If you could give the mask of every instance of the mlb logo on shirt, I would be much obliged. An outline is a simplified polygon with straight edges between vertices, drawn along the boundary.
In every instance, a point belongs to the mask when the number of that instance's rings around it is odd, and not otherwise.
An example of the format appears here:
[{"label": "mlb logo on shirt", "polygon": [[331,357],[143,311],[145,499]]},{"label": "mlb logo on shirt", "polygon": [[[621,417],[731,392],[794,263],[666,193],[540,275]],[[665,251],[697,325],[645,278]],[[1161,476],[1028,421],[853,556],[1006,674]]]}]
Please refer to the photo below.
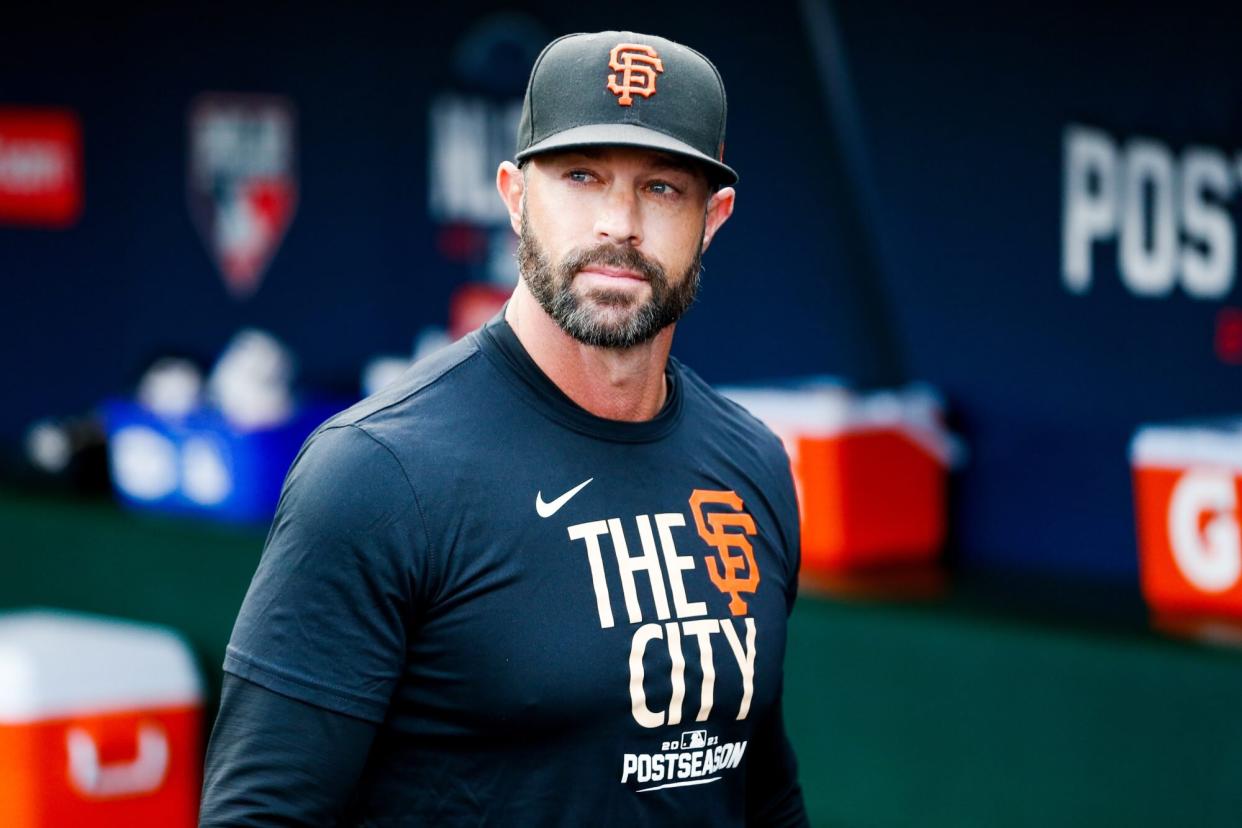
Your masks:
[{"label": "mlb logo on shirt", "polygon": [[680,748],[684,749],[701,748],[705,747],[707,743],[706,730],[695,730],[682,733]]}]

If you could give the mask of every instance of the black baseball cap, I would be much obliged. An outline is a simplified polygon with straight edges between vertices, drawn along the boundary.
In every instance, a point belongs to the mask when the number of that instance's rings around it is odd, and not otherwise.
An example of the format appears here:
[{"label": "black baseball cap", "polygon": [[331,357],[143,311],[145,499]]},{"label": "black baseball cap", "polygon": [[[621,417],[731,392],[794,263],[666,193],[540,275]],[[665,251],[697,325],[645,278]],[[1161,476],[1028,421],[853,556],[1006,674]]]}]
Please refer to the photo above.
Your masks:
[{"label": "black baseball cap", "polygon": [[731,185],[739,179],[735,171],[723,163],[726,111],[725,87],[715,66],[698,51],[661,37],[623,31],[565,35],[549,43],[535,60],[527,87],[518,132],[516,160],[520,162],[540,153],[576,147],[599,146],[629,146],[655,149],[699,161],[716,183]]}]

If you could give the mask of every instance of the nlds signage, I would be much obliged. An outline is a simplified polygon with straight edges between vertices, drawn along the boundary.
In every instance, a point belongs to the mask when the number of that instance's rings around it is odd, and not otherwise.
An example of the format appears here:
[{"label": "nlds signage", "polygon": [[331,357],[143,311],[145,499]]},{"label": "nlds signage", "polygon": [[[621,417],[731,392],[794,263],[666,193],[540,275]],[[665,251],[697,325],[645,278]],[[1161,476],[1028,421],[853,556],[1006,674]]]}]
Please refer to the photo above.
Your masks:
[{"label": "nlds signage", "polygon": [[297,136],[295,111],[291,102],[275,95],[201,94],[190,108],[187,192],[192,217],[231,294],[238,299],[248,298],[259,288],[263,276],[282,241],[295,213],[299,191],[296,164]]},{"label": "nlds signage", "polygon": [[1076,295],[1090,291],[1094,279],[1093,254],[1105,244],[1115,244],[1118,276],[1129,291],[1139,297],[1165,297],[1177,290],[1194,299],[1219,300],[1231,292],[1236,280],[1237,240],[1230,204],[1242,184],[1242,154],[1202,145],[1190,145],[1176,152],[1159,140],[1135,135],[1120,141],[1099,129],[1073,124],[1063,131],[1064,167],[1062,229],[1062,276],[1065,287]]}]

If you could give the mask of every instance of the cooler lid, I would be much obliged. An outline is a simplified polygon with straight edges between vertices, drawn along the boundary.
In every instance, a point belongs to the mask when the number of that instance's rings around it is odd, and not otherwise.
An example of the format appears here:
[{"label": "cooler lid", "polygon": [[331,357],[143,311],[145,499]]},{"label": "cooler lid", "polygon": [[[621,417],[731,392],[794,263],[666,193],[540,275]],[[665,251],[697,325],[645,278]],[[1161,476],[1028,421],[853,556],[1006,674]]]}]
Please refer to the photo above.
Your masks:
[{"label": "cooler lid", "polygon": [[201,702],[202,688],[198,672],[187,646],[178,634],[164,627],[101,617],[50,610],[33,610],[0,614],[0,723],[16,724],[86,713],[102,713],[125,709],[193,705]]},{"label": "cooler lid", "polygon": [[955,465],[961,449],[941,421],[942,404],[934,391],[924,386],[913,386],[899,390],[861,393],[840,385],[816,384],[800,388],[758,387],[721,388],[721,393],[740,404],[784,439],[792,433],[812,437],[829,438],[851,433],[882,429],[900,432],[931,456],[946,465]]},{"label": "cooler lid", "polygon": [[1211,466],[1242,470],[1242,418],[1221,420],[1188,422],[1184,424],[1166,424],[1142,426],[1136,432],[1130,443],[1130,458],[1133,466],[1157,466],[1168,467]]}]

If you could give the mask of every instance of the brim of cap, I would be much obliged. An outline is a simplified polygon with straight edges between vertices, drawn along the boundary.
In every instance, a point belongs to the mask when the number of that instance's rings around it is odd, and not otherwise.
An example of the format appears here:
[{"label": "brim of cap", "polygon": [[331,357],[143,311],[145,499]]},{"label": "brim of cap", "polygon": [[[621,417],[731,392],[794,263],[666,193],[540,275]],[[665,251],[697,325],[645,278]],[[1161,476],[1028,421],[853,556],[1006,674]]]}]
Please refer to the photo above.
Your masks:
[{"label": "brim of cap", "polygon": [[622,146],[654,149],[690,158],[707,166],[711,175],[723,185],[732,185],[738,181],[738,175],[732,168],[690,146],[659,131],[632,124],[599,124],[576,127],[554,134],[516,154],[516,161],[522,161],[534,155],[557,150],[594,146]]}]

